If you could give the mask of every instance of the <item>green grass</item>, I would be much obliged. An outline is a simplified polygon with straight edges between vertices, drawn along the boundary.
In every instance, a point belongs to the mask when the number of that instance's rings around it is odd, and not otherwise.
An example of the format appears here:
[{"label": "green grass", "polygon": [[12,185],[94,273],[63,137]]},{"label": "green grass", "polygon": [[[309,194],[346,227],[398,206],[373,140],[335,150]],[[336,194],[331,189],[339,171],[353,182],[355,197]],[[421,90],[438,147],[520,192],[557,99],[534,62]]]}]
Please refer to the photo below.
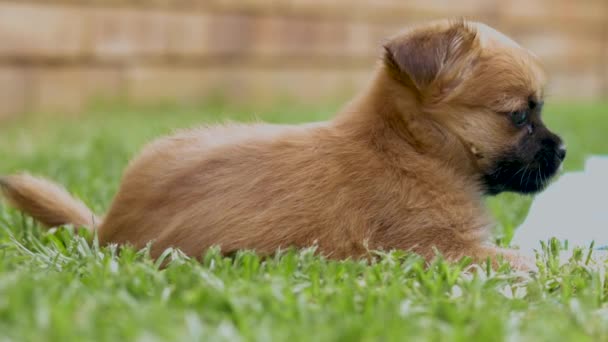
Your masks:
[{"label": "green grass", "polygon": [[[66,228],[44,233],[34,222],[9,208],[0,207],[0,341],[165,340],[252,340],[333,341],[368,340],[401,341],[405,339],[444,340],[608,340],[608,280],[605,266],[588,262],[587,251],[578,250],[565,265],[559,265],[556,258],[560,248],[553,242],[539,258],[540,272],[532,276],[511,271],[507,264],[495,271],[483,266],[464,272],[467,261],[452,265],[438,259],[428,269],[418,257],[397,252],[379,255],[376,263],[328,261],[313,255],[313,251],[288,251],[266,260],[246,251],[228,259],[211,250],[200,263],[186,258],[176,251],[168,251],[165,261],[171,260],[163,270],[142,251],[124,250],[87,243],[91,236],[76,236]],[[94,109],[83,118],[26,117],[0,126],[0,174],[26,169],[61,182],[97,211],[103,213],[115,191],[125,164],[144,142],[177,128],[227,119],[250,120],[256,117],[275,122],[299,122],[327,118],[337,107],[308,109],[279,106],[255,113],[216,104],[198,107],[167,106],[163,108],[133,109],[106,106]],[[549,125],[564,136],[568,146],[567,170],[580,169],[587,154],[608,153],[608,105],[553,105],[544,112]],[[487,203],[497,218],[496,240],[506,245],[526,213],[531,198],[503,194]]]}]

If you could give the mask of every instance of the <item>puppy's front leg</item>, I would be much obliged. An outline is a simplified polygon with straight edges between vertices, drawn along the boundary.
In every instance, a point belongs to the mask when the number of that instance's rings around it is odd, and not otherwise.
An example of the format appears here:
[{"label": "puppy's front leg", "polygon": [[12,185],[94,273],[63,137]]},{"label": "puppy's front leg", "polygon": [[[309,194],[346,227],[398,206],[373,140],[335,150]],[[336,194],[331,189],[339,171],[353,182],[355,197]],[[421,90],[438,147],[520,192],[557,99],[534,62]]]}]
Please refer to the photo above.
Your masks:
[{"label": "puppy's front leg", "polygon": [[475,261],[480,263],[483,262],[489,258],[495,263],[501,257],[512,265],[516,269],[523,271],[533,271],[537,270],[535,259],[525,255],[515,250],[497,247],[498,246],[484,245],[483,246],[477,247],[471,254]]}]

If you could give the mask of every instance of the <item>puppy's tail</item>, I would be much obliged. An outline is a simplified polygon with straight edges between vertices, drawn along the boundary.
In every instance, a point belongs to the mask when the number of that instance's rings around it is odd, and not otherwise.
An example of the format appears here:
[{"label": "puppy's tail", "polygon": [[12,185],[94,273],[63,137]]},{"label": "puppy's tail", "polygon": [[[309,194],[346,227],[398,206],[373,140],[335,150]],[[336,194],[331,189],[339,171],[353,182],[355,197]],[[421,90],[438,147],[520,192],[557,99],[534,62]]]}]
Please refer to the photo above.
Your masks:
[{"label": "puppy's tail", "polygon": [[31,216],[47,227],[53,227],[70,224],[76,227],[84,227],[92,229],[101,222],[86,205],[72,196],[62,187],[45,179],[39,178],[26,174],[19,174],[8,176],[0,177],[0,190],[10,204],[21,211]]}]

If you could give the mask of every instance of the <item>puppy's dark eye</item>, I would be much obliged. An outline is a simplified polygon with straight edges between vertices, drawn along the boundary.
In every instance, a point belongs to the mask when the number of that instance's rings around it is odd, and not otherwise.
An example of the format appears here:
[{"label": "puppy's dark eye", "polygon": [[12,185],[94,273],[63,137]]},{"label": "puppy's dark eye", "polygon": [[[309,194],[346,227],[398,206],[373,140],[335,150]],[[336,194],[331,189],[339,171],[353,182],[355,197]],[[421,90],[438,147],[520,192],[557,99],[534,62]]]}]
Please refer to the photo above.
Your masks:
[{"label": "puppy's dark eye", "polygon": [[509,115],[511,115],[511,119],[515,126],[520,127],[522,127],[527,123],[528,119],[528,111],[526,110],[522,110],[514,112],[513,112]]}]

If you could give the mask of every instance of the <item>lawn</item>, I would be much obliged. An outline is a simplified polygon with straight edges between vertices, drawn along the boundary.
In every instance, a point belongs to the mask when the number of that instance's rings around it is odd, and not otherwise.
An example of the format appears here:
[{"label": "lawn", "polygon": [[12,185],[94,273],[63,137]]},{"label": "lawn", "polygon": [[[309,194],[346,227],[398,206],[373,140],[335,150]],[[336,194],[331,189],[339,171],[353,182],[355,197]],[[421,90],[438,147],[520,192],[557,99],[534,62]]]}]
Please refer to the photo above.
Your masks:
[{"label": "lawn", "polygon": [[[356,261],[329,261],[314,255],[313,251],[287,251],[267,260],[247,251],[225,259],[214,249],[205,255],[201,262],[183,257],[178,251],[168,251],[165,256],[170,265],[163,270],[142,251],[97,246],[90,236],[76,236],[66,228],[44,233],[33,221],[0,204],[0,341],[70,341],[243,340],[280,341],[421,340],[608,340],[608,266],[589,263],[587,250],[576,251],[567,264],[558,265],[559,245],[550,243],[538,260],[540,271],[533,275],[514,272],[506,265],[495,271],[479,265],[464,271],[469,261],[450,265],[439,258],[427,268],[417,256],[398,252],[383,254],[371,265]],[[0,174],[26,170],[60,181],[98,212],[103,213],[117,188],[122,169],[144,142],[175,128],[225,120],[251,120],[258,118],[274,122],[300,122],[327,118],[337,106],[310,108],[279,106],[253,112],[216,103],[202,106],[169,106],[133,109],[126,106],[97,106],[80,118],[37,115],[2,123],[0,130]],[[596,153],[608,154],[608,105],[594,104],[549,105],[544,114],[549,126],[563,135],[569,147],[565,170],[581,169],[586,155]],[[508,194],[487,201],[497,220],[495,241],[507,245],[515,228],[524,219],[531,198]]]}]

